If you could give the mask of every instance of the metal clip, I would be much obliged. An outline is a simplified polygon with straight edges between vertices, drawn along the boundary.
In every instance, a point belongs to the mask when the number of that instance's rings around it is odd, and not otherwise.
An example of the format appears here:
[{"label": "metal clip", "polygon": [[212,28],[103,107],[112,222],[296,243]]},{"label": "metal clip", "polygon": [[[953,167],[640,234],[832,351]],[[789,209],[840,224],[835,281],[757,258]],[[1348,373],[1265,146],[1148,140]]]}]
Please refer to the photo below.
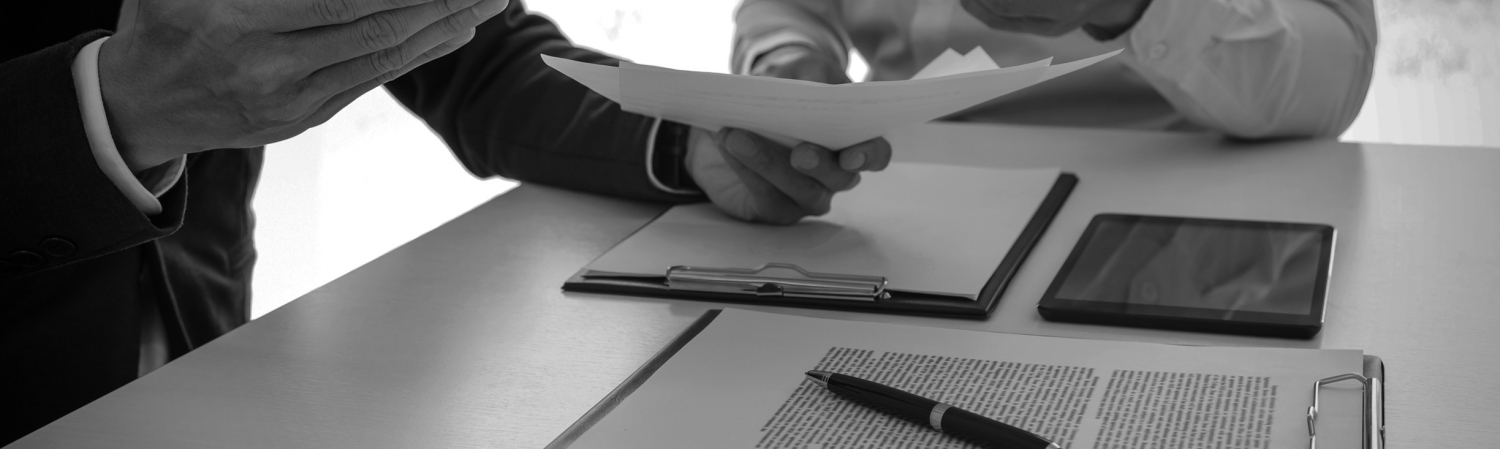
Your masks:
[{"label": "metal clip", "polygon": [[1319,394],[1322,386],[1347,380],[1359,380],[1363,386],[1363,418],[1362,447],[1366,449],[1382,449],[1384,445],[1384,432],[1383,417],[1381,411],[1382,400],[1381,396],[1383,391],[1380,379],[1366,376],[1355,373],[1348,373],[1316,381],[1313,390],[1313,404],[1308,408],[1307,419],[1310,443],[1309,449],[1316,449],[1316,422],[1319,406]]},{"label": "metal clip", "polygon": [[878,276],[870,276],[812,273],[792,264],[780,263],[768,263],[756,269],[733,269],[680,266],[671,267],[667,273],[667,287],[673,290],[731,293],[767,297],[787,297],[873,301],[887,298],[886,278]]}]

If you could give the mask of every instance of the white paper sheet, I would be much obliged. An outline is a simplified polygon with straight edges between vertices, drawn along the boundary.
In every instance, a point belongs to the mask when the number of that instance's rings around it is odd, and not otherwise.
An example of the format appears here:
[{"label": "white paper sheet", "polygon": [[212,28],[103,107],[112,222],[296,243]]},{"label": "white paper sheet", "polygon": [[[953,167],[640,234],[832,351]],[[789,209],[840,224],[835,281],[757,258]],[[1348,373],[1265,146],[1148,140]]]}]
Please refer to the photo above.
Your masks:
[{"label": "white paper sheet", "polygon": [[590,264],[588,270],[662,276],[670,266],[753,269],[770,262],[795,264],[811,272],[887,277],[889,289],[910,292],[933,293],[974,298],[988,280],[1058,179],[1058,169],[1003,170],[939,165],[898,163],[881,172],[864,173],[860,187],[834,197],[832,213],[790,226],[757,225],[730,218],[708,203],[676,206]]},{"label": "white paper sheet", "polygon": [[[1001,420],[1052,439],[1067,449],[1099,447],[1298,448],[1307,446],[1306,408],[1311,404],[1311,385],[1320,378],[1362,370],[1361,351],[1266,348],[1215,348],[1041,337],[797,317],[728,309],[570,447],[577,449],[610,448],[819,448],[852,447],[913,448],[969,448],[966,443],[867,409],[813,388],[803,372],[840,363],[866,377]],[[1326,417],[1359,415],[1356,390],[1325,388],[1322,408]],[[1320,448],[1357,447],[1358,429],[1319,427]],[[849,367],[848,354],[868,350],[863,367]]]},{"label": "white paper sheet", "polygon": [[910,78],[914,80],[924,79],[987,70],[994,70],[1000,68],[982,47],[976,47],[968,53],[962,55],[950,48],[946,50]]},{"label": "white paper sheet", "polygon": [[713,130],[727,126],[759,132],[782,142],[808,141],[836,150],[883,135],[888,130],[936,119],[1093,64],[1119,53],[1117,51],[1052,67],[1049,59],[1014,67],[979,70],[988,56],[978,55],[943,59],[934,71],[949,75],[909,80],[831,85],[795,80],[674,70],[625,62],[617,68],[577,62],[543,55],[546,64],[620,104],[623,110],[685,123]]}]

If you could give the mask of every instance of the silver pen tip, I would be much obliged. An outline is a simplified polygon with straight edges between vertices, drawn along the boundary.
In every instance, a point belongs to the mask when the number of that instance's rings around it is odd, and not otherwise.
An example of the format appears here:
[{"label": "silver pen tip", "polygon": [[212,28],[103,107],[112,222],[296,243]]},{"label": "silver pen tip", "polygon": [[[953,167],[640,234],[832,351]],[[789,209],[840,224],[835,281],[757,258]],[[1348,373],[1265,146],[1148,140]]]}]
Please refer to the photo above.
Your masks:
[{"label": "silver pen tip", "polygon": [[826,388],[827,386],[827,382],[831,374],[830,372],[817,370],[812,370],[805,373],[811,380],[820,386]]}]

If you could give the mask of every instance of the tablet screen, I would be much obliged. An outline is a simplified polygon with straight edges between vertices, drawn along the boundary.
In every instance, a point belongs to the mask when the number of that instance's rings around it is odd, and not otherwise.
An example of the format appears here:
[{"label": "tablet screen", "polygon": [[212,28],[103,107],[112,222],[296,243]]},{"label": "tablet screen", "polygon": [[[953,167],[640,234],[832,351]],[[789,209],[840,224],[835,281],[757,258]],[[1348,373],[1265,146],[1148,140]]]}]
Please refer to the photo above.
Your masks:
[{"label": "tablet screen", "polygon": [[1331,243],[1331,228],[1325,232],[1320,226],[1273,223],[1124,216],[1100,216],[1082,249],[1077,249],[1070,269],[1054,296],[1059,299],[1123,304],[1128,311],[1134,305],[1190,308],[1223,311],[1222,319],[1232,319],[1236,312],[1309,315],[1320,290],[1323,246]]}]

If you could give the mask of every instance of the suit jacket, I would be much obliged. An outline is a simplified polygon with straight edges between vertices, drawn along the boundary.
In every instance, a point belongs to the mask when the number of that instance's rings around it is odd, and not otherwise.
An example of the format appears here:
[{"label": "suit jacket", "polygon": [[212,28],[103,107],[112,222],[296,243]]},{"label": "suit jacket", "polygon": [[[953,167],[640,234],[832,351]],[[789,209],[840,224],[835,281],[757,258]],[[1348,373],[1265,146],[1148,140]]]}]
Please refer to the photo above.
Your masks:
[{"label": "suit jacket", "polygon": [[[165,322],[172,358],[200,346],[248,321],[250,278],[256,254],[252,238],[254,219],[250,204],[262,163],[262,148],[218,150],[190,155],[181,181],[159,198],[164,210],[153,217],[140,213],[98,167],[85,136],[71,73],[72,60],[85,44],[109,34],[119,11],[119,0],[93,0],[82,2],[0,2],[0,32],[25,34],[0,36],[0,163],[0,361],[0,445],[4,445],[136,378],[142,306],[155,302]],[[608,57],[572,47],[553,24],[513,1],[508,10],[480,27],[472,43],[387,85],[392,94],[441,136],[468,170],[480,177],[499,176],[591,192],[658,201],[692,200],[656,190],[647,178],[645,144],[652,120],[620,111],[619,106],[544,66],[540,53],[598,63],[616,63]]]}]

